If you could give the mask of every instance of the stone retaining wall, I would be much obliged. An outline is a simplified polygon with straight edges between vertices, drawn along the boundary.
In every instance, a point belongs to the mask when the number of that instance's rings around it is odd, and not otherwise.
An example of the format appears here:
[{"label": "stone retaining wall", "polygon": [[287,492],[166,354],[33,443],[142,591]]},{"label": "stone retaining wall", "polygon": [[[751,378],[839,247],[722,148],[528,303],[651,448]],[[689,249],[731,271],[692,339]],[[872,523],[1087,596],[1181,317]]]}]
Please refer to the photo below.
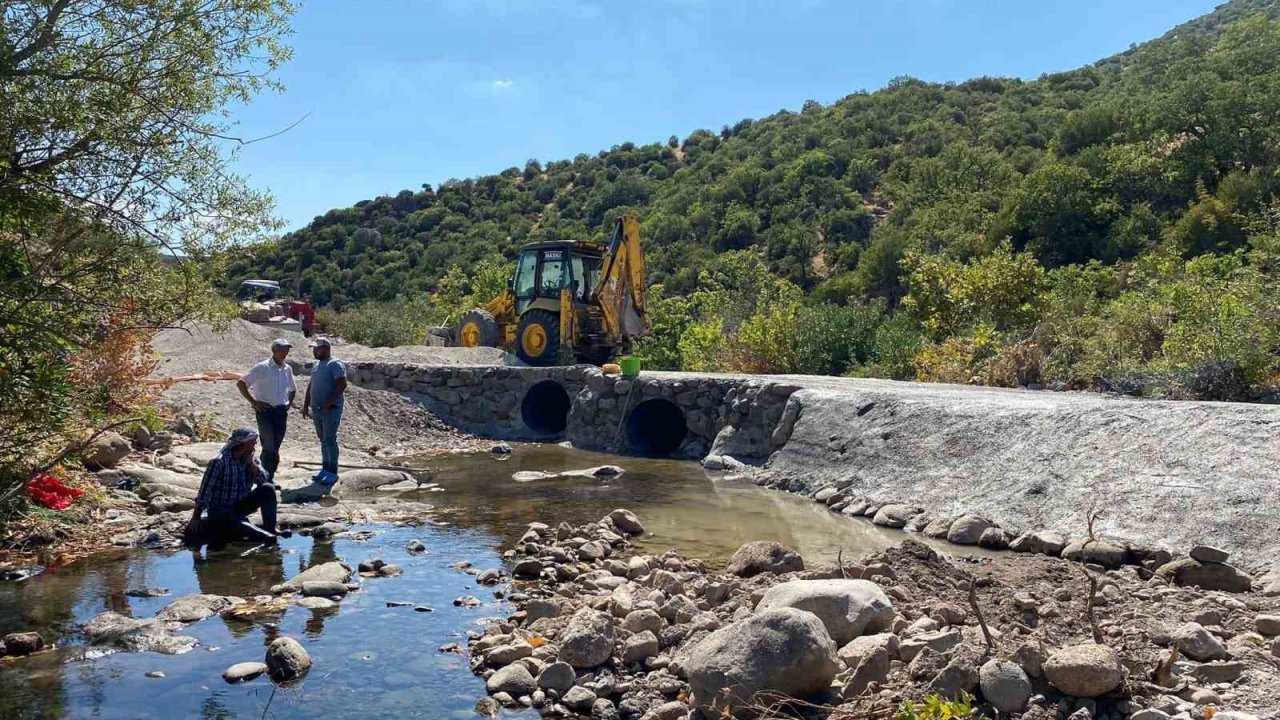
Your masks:
[{"label": "stone retaining wall", "polygon": [[582,390],[586,367],[529,368],[484,366],[437,366],[376,362],[347,362],[350,383],[368,389],[393,391],[420,403],[443,421],[470,432],[499,439],[524,440],[551,440],[557,433],[540,432],[529,427],[522,417],[522,401],[532,386],[547,380],[560,384],[571,399]]},{"label": "stone retaining wall", "polygon": [[775,433],[784,414],[787,399],[798,387],[771,382],[727,377],[679,377],[663,374],[646,375],[635,379],[607,375],[592,368],[587,371],[585,388],[575,398],[569,421],[567,437],[576,446],[625,454],[644,453],[633,445],[634,433],[628,426],[628,418],[643,404],[657,399],[671,403],[683,414],[686,432],[683,440],[671,456],[699,460],[710,454],[728,454],[746,462],[763,462],[775,447],[770,440],[786,438]]},{"label": "stone retaining wall", "polygon": [[[423,404],[442,420],[456,427],[497,439],[567,440],[580,448],[629,454],[644,454],[633,442],[637,435],[668,428],[629,428],[628,421],[640,405],[656,400],[672,404],[683,417],[686,431],[670,456],[698,460],[710,454],[729,455],[745,462],[764,462],[771,452],[787,441],[799,410],[787,402],[798,386],[766,380],[715,376],[693,378],[663,373],[647,374],[635,380],[607,374],[592,366],[543,368],[433,366],[377,362],[348,362],[350,382],[366,389],[393,391]],[[562,432],[539,431],[525,422],[530,389],[549,380],[562,386],[571,402]]]}]

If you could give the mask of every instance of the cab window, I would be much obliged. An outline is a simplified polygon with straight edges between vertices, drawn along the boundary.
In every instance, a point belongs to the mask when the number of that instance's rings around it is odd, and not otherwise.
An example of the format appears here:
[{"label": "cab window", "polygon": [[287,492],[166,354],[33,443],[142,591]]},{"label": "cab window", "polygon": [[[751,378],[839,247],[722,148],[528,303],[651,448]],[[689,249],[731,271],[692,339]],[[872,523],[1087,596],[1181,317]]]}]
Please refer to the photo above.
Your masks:
[{"label": "cab window", "polygon": [[567,270],[563,250],[545,250],[543,256],[541,278],[539,282],[539,295],[543,296],[558,297],[560,290],[567,285]]},{"label": "cab window", "polygon": [[535,288],[538,253],[534,252],[529,252],[521,255],[515,278],[514,287],[515,294],[519,298],[533,297]]},{"label": "cab window", "polygon": [[572,260],[573,279],[578,282],[578,297],[586,302],[599,281],[601,261],[598,257],[575,255]]}]

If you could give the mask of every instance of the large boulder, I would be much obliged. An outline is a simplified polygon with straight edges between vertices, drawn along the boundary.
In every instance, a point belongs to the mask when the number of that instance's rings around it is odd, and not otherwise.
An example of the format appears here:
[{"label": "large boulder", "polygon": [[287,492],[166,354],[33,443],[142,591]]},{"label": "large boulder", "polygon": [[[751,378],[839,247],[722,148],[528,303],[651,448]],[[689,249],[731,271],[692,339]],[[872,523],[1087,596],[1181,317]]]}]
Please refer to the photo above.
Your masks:
[{"label": "large boulder", "polygon": [[156,652],[166,654],[180,654],[192,650],[197,644],[197,638],[171,635],[164,621],[155,618],[143,619],[134,619],[115,612],[104,612],[89,620],[83,628],[83,634],[91,644],[112,646],[131,652]]},{"label": "large boulder", "polygon": [[895,504],[891,503],[880,508],[872,518],[872,522],[877,525],[894,528],[904,528],[913,517],[923,512],[920,508],[903,504]]},{"label": "large boulder", "polygon": [[155,615],[159,620],[187,623],[196,622],[218,614],[237,605],[243,604],[244,600],[240,598],[208,594],[191,594],[179,598],[167,605]]},{"label": "large boulder", "polygon": [[12,656],[26,656],[37,652],[44,648],[45,644],[41,635],[36,632],[14,632],[4,636],[0,654],[6,654]]},{"label": "large boulder", "polygon": [[750,577],[764,573],[784,573],[804,570],[804,561],[797,553],[775,541],[753,541],[743,545],[732,555],[727,569],[730,573],[743,577]]},{"label": "large boulder", "polygon": [[632,636],[625,641],[622,651],[622,661],[629,664],[639,663],[658,654],[660,650],[659,638],[651,631],[647,630]]},{"label": "large boulder", "polygon": [[985,663],[980,669],[979,674],[980,686],[983,698],[995,708],[1005,714],[1020,712],[1024,709],[1032,693],[1032,684],[1024,671],[1017,663],[993,659]]},{"label": "large boulder", "polygon": [[757,614],[786,606],[810,612],[819,618],[833,641],[840,647],[863,634],[882,632],[890,628],[894,615],[892,604],[878,585],[867,580],[828,579],[824,580],[795,580],[773,586],[766,592],[756,608]]},{"label": "large boulder", "polygon": [[546,690],[553,690],[562,693],[573,687],[576,680],[576,674],[572,666],[562,661],[556,661],[546,666],[539,674],[536,679],[537,687]]},{"label": "large boulder", "polygon": [[1252,584],[1252,578],[1235,567],[1224,563],[1200,561],[1189,557],[1164,564],[1157,571],[1157,575],[1180,586],[1194,586],[1202,589],[1241,593],[1250,591]]},{"label": "large boulder", "polygon": [[643,526],[635,514],[628,510],[619,508],[612,511],[608,517],[616,528],[625,533],[632,535],[638,535],[644,532]]},{"label": "large boulder", "polygon": [[[881,634],[853,640],[838,651],[838,657],[849,667],[849,672],[841,677],[841,696],[847,700],[864,693],[872,683],[883,683],[887,681],[892,662],[897,654],[896,636],[889,634]],[[879,641],[871,641],[872,638],[883,639]]]},{"label": "large boulder", "polygon": [[103,433],[94,439],[85,449],[84,458],[86,466],[94,470],[113,467],[130,453],[132,449],[130,442],[118,433],[109,431]]},{"label": "large boulder", "polygon": [[308,653],[302,645],[294,639],[289,637],[279,637],[268,646],[265,658],[269,676],[277,683],[286,683],[299,680],[307,675],[312,666],[312,661]]},{"label": "large boulder", "polygon": [[494,672],[486,682],[486,689],[491,693],[504,692],[515,698],[525,695],[531,695],[537,688],[537,684],[526,666],[522,663],[514,663]]},{"label": "large boulder", "polygon": [[311,581],[346,583],[351,577],[351,570],[341,562],[332,561],[310,567],[293,578],[272,589],[281,592],[295,592],[300,591],[304,583]]},{"label": "large boulder", "polygon": [[1224,643],[1198,623],[1192,622],[1179,627],[1172,635],[1172,642],[1182,653],[1191,659],[1202,662],[1225,659],[1229,653]]},{"label": "large boulder", "polygon": [[1125,671],[1115,650],[1104,645],[1092,644],[1083,644],[1061,648],[1053,652],[1043,666],[1044,673],[1050,684],[1065,694],[1077,697],[1096,697],[1116,689],[1124,681]]},{"label": "large boulder", "polygon": [[1067,545],[1066,537],[1059,533],[1043,530],[1027,532],[1010,541],[1009,548],[1015,552],[1043,554],[1057,557]]},{"label": "large boulder", "polygon": [[993,526],[991,522],[979,516],[973,515],[964,515],[953,522],[948,529],[946,539],[950,542],[962,545],[974,545],[978,543],[985,531]]},{"label": "large boulder", "polygon": [[1086,538],[1071,542],[1062,551],[1061,556],[1065,559],[1088,563],[1093,563],[1108,569],[1117,569],[1123,566],[1129,559],[1128,547],[1118,542],[1097,539],[1091,540]]},{"label": "large boulder", "polygon": [[690,685],[692,703],[699,707],[743,717],[750,715],[749,707],[758,693],[766,691],[794,697],[806,696],[828,688],[839,669],[835,645],[820,620],[811,613],[791,608],[780,608],[754,615],[713,632],[692,648],[682,665]]},{"label": "large boulder", "polygon": [[559,659],[565,661],[575,668],[586,669],[597,667],[608,660],[613,650],[616,633],[612,618],[605,613],[588,608],[584,608],[575,614],[566,626],[560,638]]}]

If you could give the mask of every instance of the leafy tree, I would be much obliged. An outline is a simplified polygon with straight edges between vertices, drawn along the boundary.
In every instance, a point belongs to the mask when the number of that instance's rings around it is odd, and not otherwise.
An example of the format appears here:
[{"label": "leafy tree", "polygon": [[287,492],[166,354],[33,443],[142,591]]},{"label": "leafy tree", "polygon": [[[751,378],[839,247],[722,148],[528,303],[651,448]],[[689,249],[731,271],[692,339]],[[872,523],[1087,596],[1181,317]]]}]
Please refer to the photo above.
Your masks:
[{"label": "leafy tree", "polygon": [[1008,243],[1004,243],[991,254],[964,264],[937,256],[909,256],[903,263],[913,268],[909,280],[910,292],[903,302],[903,308],[914,316],[927,335],[938,340],[960,333],[981,324],[1000,332],[1027,331],[1041,313],[1042,295],[1047,286],[1045,270],[1029,254],[1013,253]]},{"label": "leafy tree", "polygon": [[[228,169],[230,133],[225,107],[277,87],[270,74],[290,55],[283,43],[293,5],[285,0],[234,0],[197,4],[176,0],[137,2],[14,0],[0,8],[0,213],[0,433],[0,490],[10,490],[34,468],[55,461],[70,440],[129,409],[141,395],[133,391],[147,368],[125,360],[146,352],[144,328],[167,325],[185,318],[218,315],[203,272],[220,272],[220,263],[205,264],[211,253],[258,238],[273,227],[268,196],[250,189]],[[114,377],[103,373],[91,359],[106,354],[127,370]]]}]

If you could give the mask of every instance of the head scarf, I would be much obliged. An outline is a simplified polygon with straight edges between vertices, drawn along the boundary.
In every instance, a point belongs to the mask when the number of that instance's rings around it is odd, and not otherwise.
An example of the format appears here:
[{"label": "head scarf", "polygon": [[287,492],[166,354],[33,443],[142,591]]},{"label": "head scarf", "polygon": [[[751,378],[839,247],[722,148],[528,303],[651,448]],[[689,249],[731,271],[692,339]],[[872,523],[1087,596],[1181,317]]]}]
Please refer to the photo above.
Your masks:
[{"label": "head scarf", "polygon": [[222,452],[226,452],[248,441],[257,439],[259,435],[257,431],[251,428],[246,427],[242,427],[234,430],[231,434],[222,448]]}]

